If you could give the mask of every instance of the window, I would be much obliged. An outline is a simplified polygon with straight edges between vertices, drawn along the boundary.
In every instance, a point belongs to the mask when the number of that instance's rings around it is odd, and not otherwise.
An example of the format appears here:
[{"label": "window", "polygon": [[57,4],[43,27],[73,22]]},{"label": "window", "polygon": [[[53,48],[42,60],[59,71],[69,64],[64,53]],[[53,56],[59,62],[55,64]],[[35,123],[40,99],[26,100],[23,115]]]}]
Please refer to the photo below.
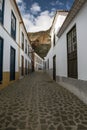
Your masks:
[{"label": "window", "polygon": [[68,42],[68,52],[69,54],[75,51],[77,47],[76,32],[76,27],[74,27],[68,34],[67,36],[68,40],[67,38]]},{"label": "window", "polygon": [[68,62],[68,76],[72,78],[77,78],[77,42],[76,29],[76,24],[69,32],[67,35],[67,48]]},{"label": "window", "polygon": [[3,23],[3,19],[4,11],[4,0],[0,0],[0,23],[4,24]]},{"label": "window", "polygon": [[15,41],[16,39],[16,18],[12,10],[11,17],[11,36],[12,36]]},{"label": "window", "polygon": [[25,40],[25,52],[27,55],[27,40]]},{"label": "window", "polygon": [[22,31],[22,48],[24,51],[24,35]]}]

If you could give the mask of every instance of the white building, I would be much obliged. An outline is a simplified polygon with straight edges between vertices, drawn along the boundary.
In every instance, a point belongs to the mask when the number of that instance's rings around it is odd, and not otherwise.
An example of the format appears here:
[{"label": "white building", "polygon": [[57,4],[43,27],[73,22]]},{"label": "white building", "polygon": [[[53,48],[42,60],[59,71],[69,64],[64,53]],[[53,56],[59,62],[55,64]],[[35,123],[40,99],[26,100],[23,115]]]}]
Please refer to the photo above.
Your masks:
[{"label": "white building", "polygon": [[57,11],[54,18],[51,29],[50,33],[51,39],[51,47],[46,57],[45,58],[46,62],[47,60],[46,64],[46,68],[51,77],[53,77],[53,59],[54,47],[58,39],[57,35],[58,31],[62,25],[68,13],[69,12],[65,11],[59,10],[61,11]]},{"label": "white building", "polygon": [[[27,74],[28,74],[29,70],[29,67],[31,63],[31,58],[29,56],[29,52],[30,42],[28,38],[27,32],[24,25],[22,18],[18,9],[18,7],[15,0],[1,0],[0,3],[0,88],[2,88],[6,86],[10,83],[11,83],[15,80],[19,79],[21,75],[22,75]],[[22,35],[23,33],[24,37],[23,39]],[[22,73],[22,68],[23,70],[23,74]]]},{"label": "white building", "polygon": [[42,58],[36,53],[34,53],[34,69],[35,71],[39,71],[44,69],[44,62],[43,58]]},{"label": "white building", "polygon": [[32,61],[31,53],[32,49],[28,36],[27,32],[23,23],[23,20],[20,24],[20,77],[24,77],[22,76],[29,74],[29,71],[31,71],[31,59]]},{"label": "white building", "polygon": [[[85,58],[85,57],[87,54],[87,38],[86,33],[87,35],[87,28],[86,30],[87,24],[87,16],[86,18],[87,10],[87,1],[85,0],[75,0],[75,1],[68,15],[60,29],[58,31],[57,36],[58,38],[52,50],[51,49],[46,58],[48,60],[49,58],[49,70],[51,67],[53,73],[51,74],[54,79],[63,86],[71,91],[75,94],[86,103],[87,103],[87,61]],[[50,52],[51,55],[49,55]],[[49,71],[50,73],[50,70]]]}]

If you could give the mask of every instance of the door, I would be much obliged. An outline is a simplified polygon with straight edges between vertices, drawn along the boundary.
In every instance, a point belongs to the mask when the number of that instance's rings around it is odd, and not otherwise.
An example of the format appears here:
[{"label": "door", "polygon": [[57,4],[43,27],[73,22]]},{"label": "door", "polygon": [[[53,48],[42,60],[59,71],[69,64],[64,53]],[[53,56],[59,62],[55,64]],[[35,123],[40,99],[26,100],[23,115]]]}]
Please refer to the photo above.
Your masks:
[{"label": "door", "polygon": [[15,80],[15,49],[11,47],[10,54],[10,78],[11,82],[13,80]]},{"label": "door", "polygon": [[24,73],[24,58],[25,57],[21,56],[21,74],[23,77]]},{"label": "door", "polygon": [[68,62],[68,77],[75,78],[79,77],[78,76],[77,67],[77,41],[76,30],[76,26],[74,26],[69,32],[67,35],[67,48]]},{"label": "door", "polygon": [[29,61],[28,64],[28,75],[29,73],[29,69],[30,69],[29,65]]},{"label": "door", "polygon": [[0,84],[3,78],[3,40],[0,36]]},{"label": "door", "polygon": [[25,60],[25,73],[27,76],[27,60]]},{"label": "door", "polygon": [[56,56],[54,56],[53,59],[53,80],[56,80]]}]

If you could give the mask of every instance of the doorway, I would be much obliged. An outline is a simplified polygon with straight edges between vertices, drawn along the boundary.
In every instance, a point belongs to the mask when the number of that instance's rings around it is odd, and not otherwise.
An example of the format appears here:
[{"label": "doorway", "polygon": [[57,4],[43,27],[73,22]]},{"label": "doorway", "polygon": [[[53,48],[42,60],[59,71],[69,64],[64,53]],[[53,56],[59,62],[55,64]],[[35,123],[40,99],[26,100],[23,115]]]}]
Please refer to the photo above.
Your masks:
[{"label": "doorway", "polygon": [[53,80],[56,80],[56,56],[54,56],[53,59]]},{"label": "doorway", "polygon": [[2,82],[3,76],[3,40],[0,36],[0,84]]},{"label": "doorway", "polygon": [[76,28],[76,24],[69,32],[67,35],[67,49],[68,63],[68,77],[73,78],[78,78],[77,65],[77,41]]},{"label": "doorway", "polygon": [[25,57],[21,56],[21,75],[24,76],[24,58]]},{"label": "doorway", "polygon": [[11,82],[13,80],[15,80],[15,49],[12,47],[11,46],[10,53],[10,78]]}]

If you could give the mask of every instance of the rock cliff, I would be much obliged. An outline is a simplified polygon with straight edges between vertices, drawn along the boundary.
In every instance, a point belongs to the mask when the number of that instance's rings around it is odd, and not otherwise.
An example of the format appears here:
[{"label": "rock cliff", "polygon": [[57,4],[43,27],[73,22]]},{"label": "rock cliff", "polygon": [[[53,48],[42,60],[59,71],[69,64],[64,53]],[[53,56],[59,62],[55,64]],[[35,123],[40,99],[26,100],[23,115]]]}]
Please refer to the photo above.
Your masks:
[{"label": "rock cliff", "polygon": [[42,57],[43,59],[45,57],[50,48],[51,44],[50,33],[50,29],[46,31],[42,31],[34,33],[28,33],[32,46],[36,53]]}]

